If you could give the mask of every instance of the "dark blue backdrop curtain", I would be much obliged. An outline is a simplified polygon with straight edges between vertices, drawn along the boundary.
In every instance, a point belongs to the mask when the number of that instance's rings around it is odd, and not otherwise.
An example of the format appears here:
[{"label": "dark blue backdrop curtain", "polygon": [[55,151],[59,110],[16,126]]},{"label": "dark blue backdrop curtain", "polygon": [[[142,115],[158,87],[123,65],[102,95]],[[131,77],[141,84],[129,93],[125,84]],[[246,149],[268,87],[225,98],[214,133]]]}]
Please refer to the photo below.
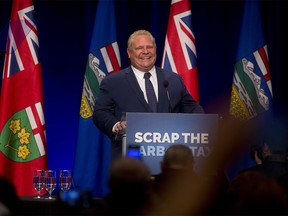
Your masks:
[{"label": "dark blue backdrop curtain", "polygon": [[[73,170],[79,119],[79,112],[83,81],[97,4],[97,0],[34,0],[35,12],[37,22],[43,77],[45,115],[47,131],[48,159],[49,167],[58,170],[64,168]],[[196,42],[199,82],[200,101],[206,112],[226,114],[229,108],[231,88],[237,47],[242,15],[243,1],[191,0],[191,4],[193,20],[192,21]],[[288,44],[286,27],[288,2],[279,0],[268,0],[263,2],[265,33],[267,38],[273,89],[274,108],[277,118],[286,121],[286,115],[288,95],[288,86],[285,79],[288,66],[288,56],[287,52]],[[155,35],[158,48],[157,52],[158,58],[156,64],[160,66],[162,56],[171,0],[144,1],[126,0],[116,0],[117,34],[123,68],[129,66],[126,50],[128,36],[136,29],[148,29]],[[11,0],[0,0],[0,45],[1,55],[0,68],[2,72],[9,18],[11,10]],[[285,134],[280,133],[284,150],[287,146]]]}]

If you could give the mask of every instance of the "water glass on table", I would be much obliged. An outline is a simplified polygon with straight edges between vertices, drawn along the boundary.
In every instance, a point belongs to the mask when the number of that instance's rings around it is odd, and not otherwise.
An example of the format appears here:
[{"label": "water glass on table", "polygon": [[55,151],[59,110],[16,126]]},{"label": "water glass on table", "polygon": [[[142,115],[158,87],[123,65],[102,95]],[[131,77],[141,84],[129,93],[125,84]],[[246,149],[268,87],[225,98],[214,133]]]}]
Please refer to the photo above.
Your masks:
[{"label": "water glass on table", "polygon": [[71,174],[71,170],[60,170],[60,174],[59,178],[60,182],[60,187],[63,192],[65,192],[69,190],[71,186],[72,180]]},{"label": "water glass on table", "polygon": [[46,170],[45,173],[45,187],[49,194],[48,200],[49,199],[53,199],[52,196],[52,192],[55,190],[57,182],[56,184],[56,171],[54,170]]},{"label": "water glass on table", "polygon": [[40,199],[41,197],[41,192],[43,189],[45,185],[45,171],[43,170],[34,170],[33,173],[33,183],[34,187],[37,192],[37,196],[33,198],[35,198]]}]

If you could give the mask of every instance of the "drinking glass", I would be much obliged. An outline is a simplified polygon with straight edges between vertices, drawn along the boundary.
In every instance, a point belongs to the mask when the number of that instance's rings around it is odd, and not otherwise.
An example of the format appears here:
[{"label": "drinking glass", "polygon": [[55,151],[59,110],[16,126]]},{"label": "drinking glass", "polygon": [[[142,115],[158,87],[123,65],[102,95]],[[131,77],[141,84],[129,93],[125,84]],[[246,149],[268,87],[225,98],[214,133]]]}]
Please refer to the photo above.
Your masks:
[{"label": "drinking glass", "polygon": [[33,175],[33,183],[35,190],[36,190],[38,195],[34,198],[41,198],[41,194],[40,194],[45,185],[45,174],[44,170],[34,170]]},{"label": "drinking glass", "polygon": [[52,196],[52,192],[55,190],[56,186],[56,171],[54,170],[46,170],[45,173],[45,187],[49,194],[48,200],[49,199],[53,199]]},{"label": "drinking glass", "polygon": [[72,180],[71,175],[71,171],[69,170],[60,170],[60,177],[59,175],[60,181],[60,187],[63,192],[65,192],[69,190],[71,186]]}]

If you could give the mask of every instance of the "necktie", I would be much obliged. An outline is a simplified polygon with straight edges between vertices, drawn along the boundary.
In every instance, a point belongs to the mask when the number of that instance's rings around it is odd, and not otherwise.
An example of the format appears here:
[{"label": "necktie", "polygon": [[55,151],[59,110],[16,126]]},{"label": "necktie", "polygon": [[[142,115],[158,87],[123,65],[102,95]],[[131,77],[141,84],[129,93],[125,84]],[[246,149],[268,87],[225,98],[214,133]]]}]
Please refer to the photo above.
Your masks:
[{"label": "necktie", "polygon": [[153,111],[153,112],[157,112],[157,100],[153,86],[150,80],[150,78],[151,74],[147,72],[144,74],[145,82],[146,93],[147,95],[148,103]]}]

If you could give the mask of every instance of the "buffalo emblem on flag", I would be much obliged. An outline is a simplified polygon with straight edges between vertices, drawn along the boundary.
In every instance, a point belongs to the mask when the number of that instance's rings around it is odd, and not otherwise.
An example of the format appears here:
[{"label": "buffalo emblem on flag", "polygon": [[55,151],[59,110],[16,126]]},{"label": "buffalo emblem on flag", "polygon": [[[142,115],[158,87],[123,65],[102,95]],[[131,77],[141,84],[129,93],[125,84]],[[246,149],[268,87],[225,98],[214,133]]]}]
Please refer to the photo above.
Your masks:
[{"label": "buffalo emblem on flag", "polygon": [[93,113],[95,103],[96,99],[95,99],[98,92],[99,86],[102,80],[106,75],[99,67],[100,63],[98,58],[91,53],[89,55],[88,62],[85,75],[84,78],[84,82],[82,96],[80,110],[80,116],[85,119],[91,117]]}]

